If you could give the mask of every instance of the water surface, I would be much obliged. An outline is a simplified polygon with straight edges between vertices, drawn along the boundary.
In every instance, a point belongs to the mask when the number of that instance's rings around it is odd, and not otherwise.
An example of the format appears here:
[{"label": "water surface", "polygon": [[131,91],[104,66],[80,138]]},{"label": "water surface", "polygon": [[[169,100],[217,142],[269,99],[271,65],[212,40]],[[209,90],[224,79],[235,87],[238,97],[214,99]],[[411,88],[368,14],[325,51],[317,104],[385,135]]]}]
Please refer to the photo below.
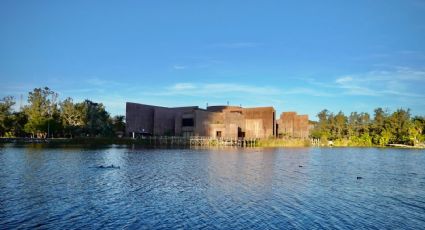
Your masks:
[{"label": "water surface", "polygon": [[[138,149],[113,146],[99,149],[17,147],[6,145],[0,147],[0,228],[34,228],[75,229],[80,228],[111,229],[120,228],[165,229],[169,228],[244,229],[250,228],[269,229],[301,229],[334,228],[347,229],[374,228],[425,229],[425,150],[357,148],[318,148],[234,149],[192,150],[188,149]],[[100,169],[95,166],[117,164],[121,169]]]}]

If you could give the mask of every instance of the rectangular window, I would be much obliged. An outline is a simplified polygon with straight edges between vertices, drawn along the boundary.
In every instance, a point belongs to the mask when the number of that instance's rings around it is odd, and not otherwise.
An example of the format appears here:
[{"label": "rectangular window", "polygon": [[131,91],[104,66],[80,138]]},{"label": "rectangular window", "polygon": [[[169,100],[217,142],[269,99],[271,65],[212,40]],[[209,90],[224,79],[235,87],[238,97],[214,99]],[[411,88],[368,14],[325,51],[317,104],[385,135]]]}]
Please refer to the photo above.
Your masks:
[{"label": "rectangular window", "polygon": [[182,126],[185,127],[193,127],[194,125],[194,119],[192,118],[183,118],[182,121]]},{"label": "rectangular window", "polygon": [[216,131],[216,136],[217,138],[221,138],[222,132],[220,131]]}]

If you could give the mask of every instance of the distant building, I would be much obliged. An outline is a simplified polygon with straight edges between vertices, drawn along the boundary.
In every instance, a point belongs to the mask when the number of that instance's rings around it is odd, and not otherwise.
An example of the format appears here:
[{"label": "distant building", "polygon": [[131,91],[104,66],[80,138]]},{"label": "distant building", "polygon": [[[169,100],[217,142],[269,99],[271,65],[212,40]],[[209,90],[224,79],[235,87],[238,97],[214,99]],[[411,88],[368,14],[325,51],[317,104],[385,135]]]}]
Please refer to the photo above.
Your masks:
[{"label": "distant building", "polygon": [[127,135],[148,135],[171,136],[206,136],[218,138],[263,138],[272,137],[277,135],[276,130],[275,111],[273,107],[244,108],[237,106],[210,106],[206,109],[202,109],[197,106],[171,108],[133,103],[128,102],[126,105],[126,131]]},{"label": "distant building", "polygon": [[308,138],[309,136],[310,125],[309,122],[308,115],[299,115],[298,116],[296,112],[283,112],[280,117],[277,121],[277,132],[279,137],[303,138]]}]

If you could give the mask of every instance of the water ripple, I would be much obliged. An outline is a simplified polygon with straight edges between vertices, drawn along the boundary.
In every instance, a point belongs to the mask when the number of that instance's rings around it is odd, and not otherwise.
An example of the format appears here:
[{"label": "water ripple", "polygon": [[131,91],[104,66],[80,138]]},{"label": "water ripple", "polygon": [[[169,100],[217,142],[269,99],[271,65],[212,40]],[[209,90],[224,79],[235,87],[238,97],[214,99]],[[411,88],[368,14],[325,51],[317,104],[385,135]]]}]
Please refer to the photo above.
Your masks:
[{"label": "water ripple", "polygon": [[[0,228],[99,229],[168,229],[173,228],[194,229],[360,229],[422,229],[425,225],[425,152],[393,149],[269,149],[168,150],[158,149],[130,149],[114,147],[99,149],[55,149],[17,148],[9,146],[0,148]],[[121,167],[116,170],[101,170],[93,166],[113,164]],[[364,179],[357,180],[358,175]]]}]

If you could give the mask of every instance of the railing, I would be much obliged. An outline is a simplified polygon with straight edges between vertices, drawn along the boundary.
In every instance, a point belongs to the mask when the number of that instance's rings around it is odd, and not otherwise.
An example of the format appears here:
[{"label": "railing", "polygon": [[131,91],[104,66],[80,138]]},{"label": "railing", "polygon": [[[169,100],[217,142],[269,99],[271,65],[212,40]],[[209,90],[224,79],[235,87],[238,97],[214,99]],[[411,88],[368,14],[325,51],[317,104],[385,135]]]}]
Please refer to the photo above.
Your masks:
[{"label": "railing", "polygon": [[321,146],[321,140],[317,138],[310,138],[311,145],[317,147]]},{"label": "railing", "polygon": [[191,137],[190,140],[190,145],[193,146],[228,146],[249,147],[253,147],[257,146],[258,142],[258,139],[252,138],[221,138],[201,137]]},{"label": "railing", "polygon": [[150,136],[144,138],[150,145],[155,146],[203,146],[207,147],[211,146],[228,146],[251,147],[255,147],[258,143],[258,139],[252,138],[246,138],[242,139],[238,138],[217,138],[196,136],[190,137],[161,136]]}]

